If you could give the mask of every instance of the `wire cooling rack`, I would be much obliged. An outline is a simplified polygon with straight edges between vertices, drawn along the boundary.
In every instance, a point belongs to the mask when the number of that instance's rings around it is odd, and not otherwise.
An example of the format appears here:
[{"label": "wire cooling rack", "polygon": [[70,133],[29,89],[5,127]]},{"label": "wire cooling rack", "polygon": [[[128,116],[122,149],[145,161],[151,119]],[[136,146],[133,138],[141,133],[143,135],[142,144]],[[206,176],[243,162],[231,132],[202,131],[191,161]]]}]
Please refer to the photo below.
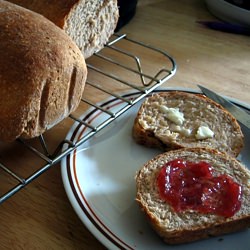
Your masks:
[{"label": "wire cooling rack", "polygon": [[[0,203],[2,203],[26,186],[50,168],[60,162],[62,158],[68,155],[79,146],[112,122],[139,101],[174,75],[176,71],[176,64],[173,58],[165,52],[161,50],[131,39],[124,35],[115,34],[106,46],[87,60],[88,73],[88,77],[82,99],[78,109],[63,121],[39,137],[29,140],[18,139],[14,142],[10,143],[0,143]],[[84,112],[90,109],[105,113],[107,118],[99,124],[93,126],[80,118]],[[65,139],[68,131],[76,123],[88,127],[88,132],[78,141],[72,141]],[[124,104],[120,110],[113,112],[104,108],[101,104],[102,100],[106,100],[112,98],[119,98]],[[131,92],[135,90],[137,94],[131,99],[120,93]]]}]

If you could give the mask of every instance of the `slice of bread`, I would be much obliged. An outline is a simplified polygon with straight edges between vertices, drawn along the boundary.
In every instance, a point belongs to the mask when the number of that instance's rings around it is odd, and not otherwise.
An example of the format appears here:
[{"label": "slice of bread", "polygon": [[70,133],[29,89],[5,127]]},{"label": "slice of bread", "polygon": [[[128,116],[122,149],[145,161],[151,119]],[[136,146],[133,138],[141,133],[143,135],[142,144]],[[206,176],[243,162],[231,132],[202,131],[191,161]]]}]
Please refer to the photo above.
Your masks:
[{"label": "slice of bread", "polygon": [[40,135],[60,122],[67,117],[79,106],[85,86],[87,74],[87,68],[83,55],[77,46],[68,35],[54,24],[44,17],[34,12],[6,1],[0,0],[0,89],[0,142],[10,142],[20,137],[25,138],[32,138]]},{"label": "slice of bread", "polygon": [[[154,230],[169,244],[176,244],[194,241],[206,238],[213,236],[217,236],[228,233],[248,228],[250,224],[250,171],[241,164],[234,158],[225,153],[212,149],[202,148],[183,149],[173,150],[159,155],[145,164],[138,172],[136,176],[136,183],[137,189],[136,200],[150,222]],[[214,170],[213,176],[223,175],[224,174],[228,176],[241,186],[242,190],[241,203],[240,209],[231,217],[226,217],[210,213],[206,214],[192,210],[177,211],[167,201],[163,200],[158,191],[157,180],[158,175],[164,164],[176,159],[182,159],[186,161],[197,162],[204,161],[211,165]]]},{"label": "slice of bread", "polygon": [[163,92],[155,93],[151,96],[147,98],[141,106],[135,119],[133,129],[133,137],[137,143],[150,147],[160,147],[166,150],[171,149],[199,147],[207,147],[217,149],[229,153],[230,155],[237,156],[243,147],[243,135],[240,126],[235,118],[221,106],[203,95],[177,91]]},{"label": "slice of bread", "polygon": [[8,0],[11,2],[38,13],[47,18],[65,31],[78,46],[84,55],[85,59],[89,57],[94,53],[103,48],[115,30],[119,17],[119,12],[117,0],[107,0],[103,1],[97,0],[49,0]]}]

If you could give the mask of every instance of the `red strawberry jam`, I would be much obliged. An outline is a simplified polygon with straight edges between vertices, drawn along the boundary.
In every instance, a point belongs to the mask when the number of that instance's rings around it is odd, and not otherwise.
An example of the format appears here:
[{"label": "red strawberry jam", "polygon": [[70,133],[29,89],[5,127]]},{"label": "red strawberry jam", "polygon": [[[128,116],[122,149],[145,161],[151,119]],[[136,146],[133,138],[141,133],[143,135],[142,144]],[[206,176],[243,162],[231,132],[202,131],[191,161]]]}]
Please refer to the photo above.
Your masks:
[{"label": "red strawberry jam", "polygon": [[226,217],[231,217],[241,208],[241,202],[242,190],[241,186],[232,180],[232,178],[226,175],[213,176],[213,168],[207,162],[200,162],[196,163],[177,159],[166,163],[162,168],[158,176],[157,183],[161,198],[170,204],[176,212],[180,212],[186,210],[194,210],[203,213],[211,213]]}]

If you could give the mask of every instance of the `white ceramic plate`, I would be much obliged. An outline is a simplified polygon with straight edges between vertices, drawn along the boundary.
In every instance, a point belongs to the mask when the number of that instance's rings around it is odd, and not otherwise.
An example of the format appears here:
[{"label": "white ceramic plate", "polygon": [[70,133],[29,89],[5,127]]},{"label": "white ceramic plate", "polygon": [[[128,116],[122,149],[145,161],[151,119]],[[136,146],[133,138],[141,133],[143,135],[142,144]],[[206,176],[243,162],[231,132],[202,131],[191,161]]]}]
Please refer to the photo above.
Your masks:
[{"label": "white ceramic plate", "polygon": [[[165,244],[155,233],[148,224],[135,201],[135,184],[134,177],[136,172],[145,162],[153,157],[161,151],[146,148],[136,144],[133,140],[131,134],[132,125],[139,107],[141,103],[138,104],[130,109],[107,127],[98,133],[62,161],[62,177],[66,192],[73,207],[81,220],[98,240],[109,249],[141,249],[143,250],[150,249],[154,250],[163,249],[199,250],[228,249],[250,249],[250,230],[188,244],[177,246],[170,246]],[[67,138],[74,140],[84,135],[86,127],[74,125],[69,132]],[[99,112],[90,111],[83,115],[82,119],[88,119],[93,125],[103,119],[103,115]],[[250,165],[250,155],[247,149],[250,149],[250,135],[246,133],[246,139],[248,143],[240,156],[246,165]],[[120,101],[113,99],[104,103],[104,106],[114,110],[121,105]],[[250,110],[249,106],[236,101],[240,105]]]},{"label": "white ceramic plate", "polygon": [[243,25],[246,26],[250,26],[250,11],[246,9],[241,8],[237,6],[223,0],[205,0],[207,6],[211,13],[220,19],[224,20],[225,21]]}]

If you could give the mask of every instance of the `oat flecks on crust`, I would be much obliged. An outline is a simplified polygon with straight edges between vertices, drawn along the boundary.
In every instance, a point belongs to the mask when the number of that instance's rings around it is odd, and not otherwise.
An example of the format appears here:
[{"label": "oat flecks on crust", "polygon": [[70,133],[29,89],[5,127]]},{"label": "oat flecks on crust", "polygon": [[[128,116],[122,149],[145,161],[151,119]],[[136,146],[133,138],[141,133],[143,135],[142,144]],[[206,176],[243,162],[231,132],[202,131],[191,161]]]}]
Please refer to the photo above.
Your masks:
[{"label": "oat flecks on crust", "polygon": [[[219,235],[244,229],[250,226],[250,189],[249,185],[250,175],[250,171],[234,158],[225,153],[220,152],[216,150],[205,148],[197,148],[189,149],[185,149],[173,150],[159,155],[145,164],[136,175],[137,194],[136,199],[143,211],[147,216],[152,226],[164,240],[171,244],[182,243]],[[156,186],[156,178],[161,167],[167,162],[177,158],[181,158],[190,161],[205,161],[212,165],[215,171],[216,175],[226,174],[233,178],[239,184],[243,187],[242,202],[241,209],[232,217],[226,218],[212,214],[201,214],[194,211],[189,211],[178,213],[174,212],[170,205],[169,205],[160,198]]]},{"label": "oat flecks on crust", "polygon": [[[160,147],[174,149],[189,147],[205,147],[214,148],[229,153],[230,155],[237,156],[243,147],[243,135],[240,127],[235,118],[221,106],[204,96],[199,94],[195,94],[177,91],[170,92],[164,92],[156,93],[146,99],[140,108],[134,123],[133,132],[133,136],[137,142],[146,146],[155,147]],[[173,119],[169,119],[167,115],[162,107],[178,110],[178,112],[184,115],[184,119],[182,124],[176,124]],[[201,127],[205,128],[205,131],[209,131],[210,135],[196,135]]]}]

